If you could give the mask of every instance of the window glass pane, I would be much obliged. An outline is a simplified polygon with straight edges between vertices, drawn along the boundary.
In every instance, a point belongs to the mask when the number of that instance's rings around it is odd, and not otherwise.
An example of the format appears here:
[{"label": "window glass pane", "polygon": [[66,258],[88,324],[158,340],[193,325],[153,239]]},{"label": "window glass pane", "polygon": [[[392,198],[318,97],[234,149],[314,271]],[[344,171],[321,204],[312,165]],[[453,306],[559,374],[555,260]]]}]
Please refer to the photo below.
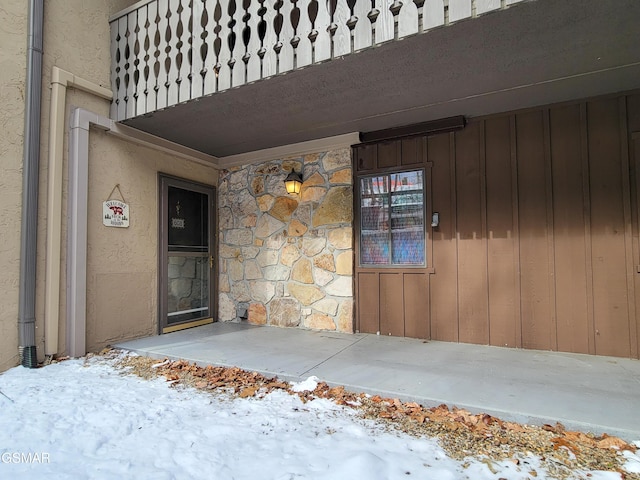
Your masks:
[{"label": "window glass pane", "polygon": [[423,171],[416,171],[399,173],[390,175],[391,200],[391,240],[392,264],[407,264],[420,265],[425,263],[424,192],[424,176]]},{"label": "window glass pane", "polygon": [[361,201],[360,210],[361,225],[360,236],[361,264],[377,265],[382,264],[386,265],[390,263],[389,240],[389,188],[387,175],[360,178],[360,197]]},{"label": "window glass pane", "polygon": [[206,194],[182,189],[177,187],[168,187],[168,225],[169,229],[168,236],[169,251],[208,251],[208,198]]},{"label": "window glass pane", "polygon": [[360,265],[426,265],[425,250],[424,170],[412,171],[363,177],[359,178],[360,198]]},{"label": "window glass pane", "polygon": [[207,255],[188,255],[176,253],[168,255],[168,325],[189,320],[194,320],[209,316],[209,275],[210,269]]}]

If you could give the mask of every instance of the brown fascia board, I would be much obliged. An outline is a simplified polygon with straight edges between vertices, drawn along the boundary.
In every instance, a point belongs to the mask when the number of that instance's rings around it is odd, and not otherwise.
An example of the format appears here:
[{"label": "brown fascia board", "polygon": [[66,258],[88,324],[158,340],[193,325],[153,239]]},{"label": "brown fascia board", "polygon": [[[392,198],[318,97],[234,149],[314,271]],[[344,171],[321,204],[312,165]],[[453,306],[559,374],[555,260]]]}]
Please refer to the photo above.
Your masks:
[{"label": "brown fascia board", "polygon": [[430,135],[464,129],[466,121],[464,116],[460,115],[416,124],[402,126],[369,132],[360,132],[360,143],[373,143],[386,140],[424,135]]}]

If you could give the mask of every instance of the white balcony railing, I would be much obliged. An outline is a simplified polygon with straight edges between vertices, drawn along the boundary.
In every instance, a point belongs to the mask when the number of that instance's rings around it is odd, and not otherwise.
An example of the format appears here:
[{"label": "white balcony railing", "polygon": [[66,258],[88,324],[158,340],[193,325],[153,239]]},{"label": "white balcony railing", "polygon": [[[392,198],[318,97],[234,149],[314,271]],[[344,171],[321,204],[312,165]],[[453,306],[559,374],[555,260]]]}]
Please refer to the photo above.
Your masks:
[{"label": "white balcony railing", "polygon": [[112,88],[114,95],[111,116],[118,121],[133,117],[310,65],[326,61],[377,45],[420,33],[464,19],[505,8],[523,0],[155,0],[141,2],[111,18]]}]

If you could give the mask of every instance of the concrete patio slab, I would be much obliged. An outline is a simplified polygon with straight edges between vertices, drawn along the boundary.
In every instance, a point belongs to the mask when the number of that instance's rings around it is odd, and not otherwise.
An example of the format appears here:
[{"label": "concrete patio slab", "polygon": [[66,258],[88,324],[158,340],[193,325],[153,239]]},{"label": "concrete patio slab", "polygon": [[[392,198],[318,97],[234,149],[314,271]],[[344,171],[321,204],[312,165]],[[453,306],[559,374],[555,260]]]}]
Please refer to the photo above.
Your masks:
[{"label": "concrete patio slab", "polygon": [[445,404],[467,409],[475,413],[484,412],[507,420],[533,424],[561,422],[568,428],[620,436],[629,441],[640,440],[640,361],[619,358],[461,344],[362,334],[346,334],[254,326],[241,323],[215,323],[183,331],[119,343],[116,347],[157,358],[185,359],[203,365],[235,366],[288,380],[298,381],[314,375],[332,385],[343,385],[350,390],[415,401],[427,406]]}]

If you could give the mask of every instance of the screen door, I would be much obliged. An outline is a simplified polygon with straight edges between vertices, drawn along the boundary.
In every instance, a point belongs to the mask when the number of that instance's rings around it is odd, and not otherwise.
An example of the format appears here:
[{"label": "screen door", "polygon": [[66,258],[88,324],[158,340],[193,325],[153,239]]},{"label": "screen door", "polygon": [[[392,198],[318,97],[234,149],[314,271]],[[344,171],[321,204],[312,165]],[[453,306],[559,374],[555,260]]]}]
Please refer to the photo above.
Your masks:
[{"label": "screen door", "polygon": [[160,176],[161,205],[160,222],[160,275],[159,290],[160,334],[213,322],[215,310],[214,304],[215,200],[215,191],[213,187],[165,176]]}]

